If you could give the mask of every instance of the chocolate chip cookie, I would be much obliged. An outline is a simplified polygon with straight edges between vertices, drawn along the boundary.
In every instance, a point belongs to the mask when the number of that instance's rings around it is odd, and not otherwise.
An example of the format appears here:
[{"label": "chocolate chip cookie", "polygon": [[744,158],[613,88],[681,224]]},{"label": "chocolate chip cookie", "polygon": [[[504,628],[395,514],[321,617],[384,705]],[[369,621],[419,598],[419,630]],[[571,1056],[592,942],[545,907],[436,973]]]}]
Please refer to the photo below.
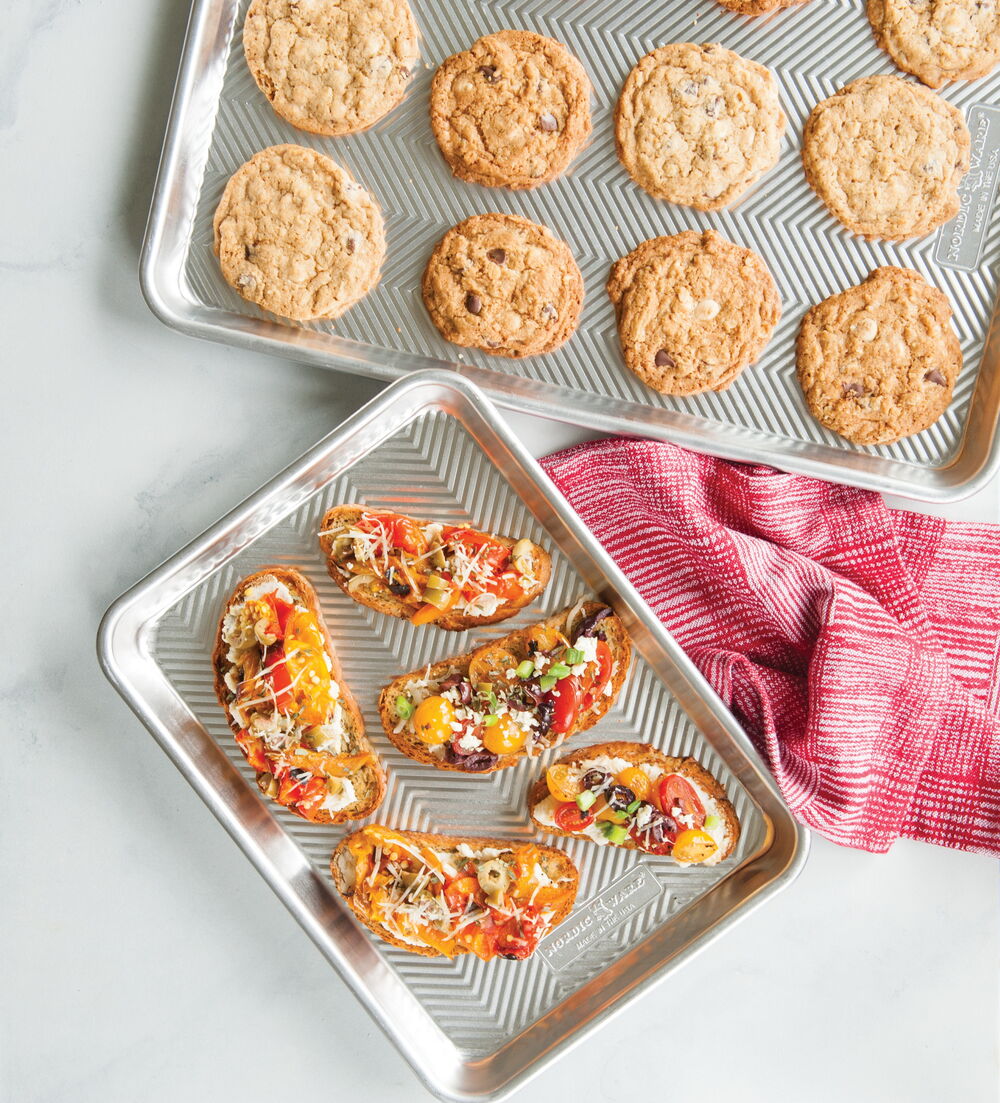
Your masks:
[{"label": "chocolate chip cookie", "polygon": [[897,65],[934,89],[948,81],[976,79],[985,75],[1000,61],[1000,8],[995,0],[868,0],[868,15],[878,46],[887,52]]},{"label": "chocolate chip cookie", "polygon": [[970,135],[960,110],[924,87],[895,76],[861,77],[813,108],[804,128],[802,157],[807,180],[834,217],[851,230],[866,237],[899,240],[923,236],[949,220],[959,211],[958,186],[969,167]]},{"label": "chocolate chip cookie", "polygon": [[872,272],[864,282],[832,296],[810,309],[803,320],[796,346],[797,374],[809,409],[819,423],[859,445],[889,444],[926,429],[938,419],[951,401],[954,384],[962,365],[962,352],[951,322],[952,309],[945,295],[912,270],[883,266]]},{"label": "chocolate chip cookie", "polygon": [[776,285],[763,260],[751,251],[731,243],[713,231],[688,231],[645,241],[612,266],[606,289],[615,307],[621,344],[627,366],[645,383],[662,394],[687,395],[727,388],[745,367],[758,360],[780,318],[781,308]]},{"label": "chocolate chip cookie", "polygon": [[507,30],[480,38],[471,48],[448,58],[436,72],[431,87],[430,114],[434,135],[455,177],[486,186],[528,189],[544,184],[564,172],[591,132],[590,100],[591,84],[581,64],[559,42],[527,31]]},{"label": "chocolate chip cookie", "polygon": [[214,242],[224,278],[243,298],[287,319],[300,320],[337,317],[377,284],[385,250],[383,220],[373,197],[344,169],[315,150],[283,144],[263,150],[239,168],[227,184],[214,217]]},{"label": "chocolate chip cookie", "polygon": [[804,2],[804,0],[717,0],[721,5],[740,14],[753,15],[767,14],[780,8],[790,7]]},{"label": "chocolate chip cookie", "polygon": [[499,356],[517,358],[550,352],[565,342],[576,328],[582,304],[584,288],[582,276],[567,245],[542,226],[517,216],[501,214],[475,215],[449,230],[435,248],[424,273],[422,291],[431,319],[446,339],[461,346],[474,347]]},{"label": "chocolate chip cookie", "polygon": [[716,44],[673,43],[656,49],[641,59],[627,77],[614,115],[618,157],[637,184],[653,196],[706,211],[721,209],[734,201],[777,162],[786,119],[780,107],[776,82],[768,69]]},{"label": "chocolate chip cookie", "polygon": [[375,123],[401,101],[419,55],[419,34],[406,0],[253,0],[246,15],[243,40],[246,59],[253,77],[278,114],[299,129],[323,135],[340,135],[363,130]]}]

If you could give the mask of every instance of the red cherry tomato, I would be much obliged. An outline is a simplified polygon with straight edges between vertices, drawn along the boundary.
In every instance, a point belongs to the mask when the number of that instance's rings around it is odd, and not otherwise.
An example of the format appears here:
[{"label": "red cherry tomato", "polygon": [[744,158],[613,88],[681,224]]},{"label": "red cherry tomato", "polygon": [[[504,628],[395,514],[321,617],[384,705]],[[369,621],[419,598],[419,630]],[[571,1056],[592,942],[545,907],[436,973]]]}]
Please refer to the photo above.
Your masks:
[{"label": "red cherry tomato", "polygon": [[673,831],[665,831],[661,840],[658,841],[652,838],[650,834],[644,834],[635,828],[634,823],[629,829],[629,834],[638,847],[643,851],[655,855],[669,855],[672,851],[679,829],[675,823]]},{"label": "red cherry tomato", "polygon": [[680,813],[694,817],[691,826],[701,829],[705,820],[705,810],[694,789],[680,774],[669,774],[660,780],[657,791],[660,810],[669,815],[673,815],[673,810],[679,806]]},{"label": "red cherry tomato", "polygon": [[290,676],[288,672],[284,648],[280,643],[269,648],[265,655],[265,666],[269,671],[268,677],[274,694],[274,705],[277,710],[285,710],[293,701],[293,692]]},{"label": "red cherry tomato", "polygon": [[496,542],[488,535],[471,529],[458,527],[454,528],[449,527],[442,530],[442,537],[449,545],[461,544],[471,556],[485,548],[478,558],[478,563],[486,563],[499,573],[508,563],[510,556],[510,550],[506,545]]},{"label": "red cherry tomato", "polygon": [[596,654],[597,663],[596,667],[589,666],[587,678],[589,683],[583,695],[583,708],[590,708],[600,697],[611,676],[613,661],[611,650],[606,641],[598,639],[597,643]]},{"label": "red cherry tomato", "polygon": [[443,889],[444,896],[450,908],[454,911],[463,911],[470,897],[474,897],[481,888],[473,866],[469,865],[445,882]]},{"label": "red cherry tomato", "polygon": [[273,633],[278,640],[283,640],[286,634],[287,623],[295,607],[290,603],[283,600],[274,593],[266,594],[266,601],[271,605],[274,615],[277,631]]},{"label": "red cherry tomato", "polygon": [[581,811],[576,802],[558,804],[554,814],[554,819],[557,827],[561,830],[569,832],[577,832],[584,829],[594,822],[594,815]]},{"label": "red cherry tomato", "polygon": [[269,771],[270,767],[266,757],[263,741],[258,737],[252,735],[245,728],[234,737],[252,768],[259,773]]},{"label": "red cherry tomato", "polygon": [[580,711],[583,700],[583,693],[579,678],[568,676],[559,680],[553,689],[545,695],[545,700],[551,701],[554,706],[553,717],[550,726],[551,730],[560,734],[568,732]]},{"label": "red cherry tomato", "polygon": [[358,526],[362,531],[371,532],[383,531],[392,547],[397,548],[414,555],[422,553],[426,547],[426,540],[418,524],[409,518],[393,513],[366,513],[358,520]]}]

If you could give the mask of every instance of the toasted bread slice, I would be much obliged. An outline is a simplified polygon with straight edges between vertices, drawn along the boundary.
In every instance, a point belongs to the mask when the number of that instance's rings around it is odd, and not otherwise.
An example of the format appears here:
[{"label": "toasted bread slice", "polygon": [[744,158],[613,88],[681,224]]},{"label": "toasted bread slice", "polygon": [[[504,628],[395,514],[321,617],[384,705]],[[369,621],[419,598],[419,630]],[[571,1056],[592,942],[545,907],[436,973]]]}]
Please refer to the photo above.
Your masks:
[{"label": "toasted bread slice", "polygon": [[[305,819],[322,824],[337,824],[370,815],[380,804],[386,793],[386,778],[383,768],[366,735],[360,710],[344,681],[330,635],[321,613],[318,598],[311,584],[301,573],[288,567],[268,566],[243,579],[226,601],[218,628],[212,658],[215,691],[233,732],[246,757],[257,770],[257,781],[262,793],[274,799]],[[334,757],[342,759],[347,768],[343,776],[354,789],[354,800],[335,811],[320,807],[308,813],[297,807],[291,796],[280,799],[280,779],[272,770],[257,768],[265,764],[262,759],[252,760],[250,751],[239,738],[245,730],[231,711],[236,699],[225,678],[234,665],[227,658],[229,647],[224,638],[226,615],[243,602],[248,589],[273,580],[287,588],[296,604],[301,603],[315,616],[331,666],[330,676],[338,688],[337,698],[343,730],[342,747]],[[283,751],[272,757],[266,750],[262,752],[269,766],[277,765],[288,752],[309,750],[297,739],[293,739]]]},{"label": "toasted bread slice", "polygon": [[[363,878],[359,892],[355,850],[360,848],[369,860],[377,861],[379,834],[405,841],[407,852],[415,856],[429,849],[441,862],[445,879],[467,867],[469,863],[530,853],[545,877],[535,879],[549,897],[538,908],[539,919],[533,942],[539,940],[566,918],[572,910],[579,883],[579,873],[573,862],[562,850],[528,841],[497,838],[466,837],[392,830],[376,824],[355,831],[340,841],[331,858],[331,873],[336,887],[357,918],[372,932],[391,945],[422,956],[454,956],[477,951],[460,942],[452,947],[449,954],[412,936],[410,940],[398,927],[395,932],[371,912],[368,906],[369,877]],[[518,957],[530,956],[532,946],[524,948]],[[431,890],[437,890],[440,879],[430,879]],[[499,906],[505,911],[507,906],[503,901]],[[469,848],[464,854],[459,847]]]},{"label": "toasted bread slice", "polygon": [[[623,741],[614,741],[580,748],[559,759],[548,768],[565,767],[577,768],[578,774],[594,767],[616,775],[623,768],[612,769],[611,765],[620,762],[642,769],[657,783],[659,776],[677,773],[692,785],[709,815],[714,815],[718,822],[704,828],[716,841],[717,851],[698,864],[714,865],[732,855],[740,835],[740,825],[734,809],[723,788],[710,772],[693,759],[670,756],[648,744]],[[537,827],[550,834],[566,837],[586,837],[603,846],[610,842],[595,826],[583,832],[562,830],[550,819],[556,803],[550,792],[545,773],[529,789],[527,801],[532,820]],[[646,850],[629,835],[618,845],[624,849]],[[664,851],[655,849],[648,852],[659,853]],[[696,864],[677,861],[683,865]]]},{"label": "toasted bread slice", "polygon": [[449,675],[475,682],[488,681],[502,689],[516,683],[506,678],[506,673],[533,656],[532,643],[539,633],[553,628],[573,643],[572,633],[583,621],[607,607],[599,602],[585,602],[556,614],[529,628],[518,630],[466,654],[437,662],[425,669],[398,676],[382,690],[379,699],[379,712],[386,735],[403,753],[417,761],[442,769],[468,773],[488,773],[515,765],[525,757],[533,757],[597,723],[613,704],[626,678],[631,658],[631,643],[621,620],[611,610],[600,623],[600,630],[611,651],[612,671],[606,688],[586,710],[582,710],[566,732],[534,729],[522,747],[511,753],[492,755],[455,755],[448,744],[432,747],[418,738],[411,725],[406,726],[397,709],[397,699],[415,694],[420,686],[427,686],[429,696]]},{"label": "toasted bread slice", "polygon": [[[331,578],[353,600],[382,614],[410,620],[424,603],[410,593],[400,596],[392,591],[387,580],[378,573],[351,571],[339,561],[336,552],[338,535],[355,525],[365,512],[381,512],[355,504],[347,504],[330,508],[321,521],[319,540]],[[507,619],[532,602],[544,591],[551,573],[551,558],[544,549],[528,541],[524,553],[530,566],[525,577],[531,580],[518,598],[504,600],[493,612],[476,615],[456,609],[445,612],[426,622],[448,631],[459,631],[500,622]],[[496,543],[513,550],[521,541],[505,536],[485,534]],[[395,514],[423,529],[433,523],[400,514]]]}]

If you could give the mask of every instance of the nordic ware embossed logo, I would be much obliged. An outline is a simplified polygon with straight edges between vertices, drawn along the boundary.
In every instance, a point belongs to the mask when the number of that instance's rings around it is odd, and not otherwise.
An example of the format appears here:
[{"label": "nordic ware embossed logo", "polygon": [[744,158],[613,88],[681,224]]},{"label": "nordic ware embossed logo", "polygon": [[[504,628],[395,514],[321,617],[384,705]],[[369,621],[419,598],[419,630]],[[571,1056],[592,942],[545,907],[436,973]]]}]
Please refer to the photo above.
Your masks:
[{"label": "nordic ware embossed logo", "polygon": [[539,952],[543,960],[556,972],[563,970],[648,904],[662,894],[663,888],[644,866],[630,871],[596,897],[582,905],[571,918],[540,943]]},{"label": "nordic ware embossed logo", "polygon": [[939,231],[935,254],[936,261],[944,266],[965,271],[975,271],[980,261],[1000,178],[1000,108],[977,105],[969,113],[968,124],[971,137],[970,169],[959,187],[961,207],[956,217]]}]

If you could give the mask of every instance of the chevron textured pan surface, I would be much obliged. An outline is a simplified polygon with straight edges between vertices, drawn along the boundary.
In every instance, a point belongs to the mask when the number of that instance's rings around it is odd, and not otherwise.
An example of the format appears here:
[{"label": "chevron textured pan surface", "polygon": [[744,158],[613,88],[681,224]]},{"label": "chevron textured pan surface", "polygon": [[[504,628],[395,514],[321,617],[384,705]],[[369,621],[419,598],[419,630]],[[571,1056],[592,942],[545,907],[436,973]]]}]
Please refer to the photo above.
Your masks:
[{"label": "chevron textured pan surface", "polygon": [[[256,793],[253,775],[235,744],[213,692],[210,657],[222,605],[240,578],[270,562],[300,568],[315,585],[348,683],[363,710],[366,727],[389,772],[388,796],[374,819],[401,827],[450,833],[533,837],[523,798],[535,777],[560,751],[486,777],[464,776],[419,765],[397,752],[383,735],[375,707],[379,687],[399,673],[465,650],[486,635],[498,635],[567,606],[585,592],[579,577],[502,475],[456,418],[438,409],[423,413],[352,467],[321,485],[289,515],[281,516],[278,502],[262,508],[262,514],[275,518],[273,525],[232,559],[208,575],[158,620],[152,654],[199,722],[216,739]],[[650,741],[674,754],[695,756],[725,784],[744,828],[736,855],[714,869],[679,869],[667,860],[639,856],[574,840],[564,840],[582,875],[577,907],[564,930],[588,913],[607,916],[601,905],[588,909],[589,901],[641,864],[656,880],[661,891],[567,963],[550,965],[538,955],[528,962],[426,959],[375,942],[384,960],[403,978],[427,1012],[467,1059],[488,1054],[556,1005],[672,915],[713,886],[763,841],[764,825],[758,810],[649,666],[638,656],[618,702],[598,727],[575,742],[623,739]],[[453,522],[470,520],[489,531],[527,535],[553,550],[553,578],[541,600],[513,620],[475,633],[446,633],[379,615],[350,601],[329,579],[315,538],[321,517],[332,504],[355,501]],[[270,812],[326,878],[330,853],[346,829],[312,826],[268,802]]]},{"label": "chevron textured pan surface", "polygon": [[[573,392],[630,402],[684,411],[715,427],[722,447],[726,426],[752,433],[766,461],[769,443],[793,440],[845,451],[854,447],[818,425],[806,410],[795,376],[793,350],[800,318],[808,306],[863,278],[879,264],[896,264],[916,268],[950,297],[966,362],[951,407],[936,425],[912,439],[869,451],[922,467],[943,465],[959,450],[997,288],[996,263],[1000,255],[1000,221],[993,220],[977,271],[961,272],[936,264],[937,234],[909,243],[863,242],[838,225],[807,186],[800,165],[800,129],[813,105],[856,76],[896,71],[874,44],[861,0],[816,0],[765,19],[740,18],[708,0],[577,0],[472,0],[464,4],[410,0],[422,33],[422,61],[405,102],[368,132],[331,140],[297,131],[276,115],[251,78],[242,54],[242,20],[248,0],[227,0],[228,51],[222,93],[187,249],[185,273],[191,295],[206,305],[248,315],[257,311],[223,283],[212,250],[212,217],[227,179],[243,161],[265,146],[286,141],[313,146],[346,166],[375,194],[387,219],[388,256],[379,288],[339,320],[310,326],[370,346],[462,362],[559,386]],[[652,199],[634,185],[614,155],[612,113],[621,84],[636,59],[658,44],[684,40],[717,41],[774,69],[789,122],[779,165],[735,208],[710,216]],[[676,399],[653,393],[624,368],[604,284],[610,263],[650,236],[709,226],[762,254],[778,281],[784,314],[765,356],[724,393]],[[529,193],[489,189],[454,180],[436,146],[428,123],[427,100],[433,70],[440,61],[484,33],[510,27],[532,29],[564,41],[582,59],[594,83],[594,134],[568,176]],[[555,354],[514,362],[448,344],[433,327],[420,300],[420,277],[433,246],[447,228],[471,214],[492,211],[513,212],[548,225],[570,244],[586,280],[587,296],[579,331]],[[983,80],[950,86],[942,94],[968,114],[974,104],[1000,104],[1000,73]]]}]

